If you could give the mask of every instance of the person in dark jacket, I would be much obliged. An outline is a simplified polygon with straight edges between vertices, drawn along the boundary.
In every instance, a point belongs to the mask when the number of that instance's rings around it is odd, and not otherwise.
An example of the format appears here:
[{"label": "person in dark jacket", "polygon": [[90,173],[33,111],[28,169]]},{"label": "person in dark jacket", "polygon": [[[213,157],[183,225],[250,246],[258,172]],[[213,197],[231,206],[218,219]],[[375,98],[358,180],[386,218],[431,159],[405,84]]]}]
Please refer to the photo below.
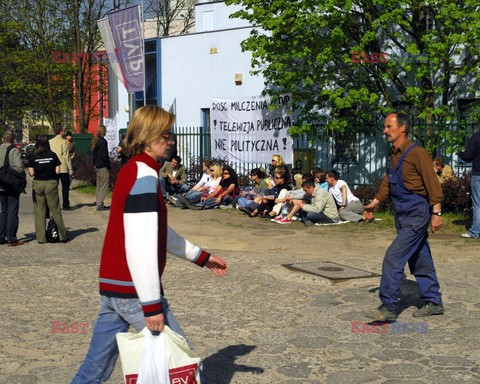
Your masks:
[{"label": "person in dark jacket", "polygon": [[480,131],[478,131],[471,136],[466,145],[465,151],[459,152],[459,156],[463,161],[472,162],[471,189],[473,216],[472,224],[467,233],[462,234],[461,237],[466,238],[480,238]]},{"label": "person in dark jacket", "polygon": [[[0,186],[0,245],[5,244],[11,247],[25,244],[22,240],[18,240],[17,235],[19,224],[19,219],[18,215],[20,198],[20,194],[6,190],[7,189]],[[6,131],[2,136],[2,142],[0,146],[0,167],[3,167],[8,152],[9,166],[17,172],[23,172],[23,164],[19,150],[14,145],[14,134],[10,131]]]},{"label": "person in dark jacket", "polygon": [[93,140],[91,145],[93,152],[93,162],[96,174],[96,207],[97,211],[107,211],[111,209],[103,204],[109,186],[110,166],[111,168],[108,149],[108,144],[105,138],[106,132],[106,128],[104,125],[100,125],[98,129],[97,134]]},{"label": "person in dark jacket", "polygon": [[37,243],[47,243],[46,230],[46,223],[47,211],[49,211],[54,220],[57,225],[59,234],[59,241],[67,242],[67,234],[60,208],[58,189],[58,178],[61,163],[56,154],[50,148],[48,137],[44,135],[38,135],[36,139],[35,148],[28,161],[28,172],[30,176],[34,178],[32,187],[34,207],[35,227]]}]

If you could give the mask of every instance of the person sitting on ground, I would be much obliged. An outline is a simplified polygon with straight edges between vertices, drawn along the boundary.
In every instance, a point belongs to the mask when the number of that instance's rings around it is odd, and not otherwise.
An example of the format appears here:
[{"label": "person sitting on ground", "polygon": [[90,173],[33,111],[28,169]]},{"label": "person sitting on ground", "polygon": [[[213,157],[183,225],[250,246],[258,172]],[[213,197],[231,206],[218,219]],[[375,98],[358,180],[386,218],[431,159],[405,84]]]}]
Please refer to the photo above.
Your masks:
[{"label": "person sitting on ground", "polygon": [[255,198],[260,196],[268,187],[268,183],[265,179],[265,173],[263,169],[259,168],[255,168],[250,171],[250,179],[253,183],[251,187],[247,187],[241,191],[240,196],[232,201],[232,206],[241,208],[244,207],[249,203]]},{"label": "person sitting on ground", "polygon": [[338,206],[338,211],[340,219],[344,221],[355,222],[359,222],[363,220],[364,207],[360,200],[356,197],[353,194],[345,181],[339,179],[339,173],[335,170],[331,170],[326,173],[326,180],[329,186],[329,191],[333,196]]},{"label": "person sitting on ground", "polygon": [[[191,188],[187,193],[191,191],[193,191],[191,192],[197,191],[201,192],[205,187],[205,185],[210,179],[211,178],[209,169],[213,164],[214,163],[210,160],[205,160],[202,165],[202,167],[203,173],[201,178],[194,187]],[[178,202],[178,198],[180,194],[178,194],[177,197],[171,196],[168,197],[169,202],[173,205],[176,206],[180,206]]]},{"label": "person sitting on ground", "polygon": [[277,169],[283,169],[285,173],[284,176],[287,183],[290,184],[291,180],[290,179],[290,175],[288,167],[285,163],[285,162],[282,156],[278,154],[276,154],[272,156],[272,158],[270,168],[270,173],[271,177],[270,181],[269,188],[274,188],[275,184],[274,178],[274,174]]},{"label": "person sitting on ground", "polygon": [[236,172],[229,166],[225,165],[222,170],[222,178],[217,188],[207,196],[201,198],[201,201],[199,209],[217,208],[222,204],[227,204],[232,201],[232,199],[238,197],[238,180]]},{"label": "person sitting on ground", "polygon": [[282,219],[281,217],[275,219],[278,224],[290,224],[292,221],[292,217],[298,212],[300,219],[305,225],[309,226],[317,223],[322,224],[330,224],[337,223],[339,219],[337,208],[332,195],[314,182],[312,179],[307,179],[302,184],[302,188],[305,194],[303,200],[297,200],[292,209],[286,217]]},{"label": "person sitting on ground", "polygon": [[[284,205],[287,204],[287,213],[294,204],[295,204],[297,200],[304,200],[305,193],[302,187],[290,191],[285,189],[281,191],[278,197],[275,201],[275,205],[272,210],[269,214],[276,220],[278,220],[281,218],[285,218],[284,215],[279,215],[283,210]],[[307,180],[314,180],[313,176],[309,173],[301,175],[301,184]]]},{"label": "person sitting on ground", "polygon": [[[279,197],[282,192],[284,196],[287,191],[291,190],[291,186],[287,181],[287,177],[284,168],[280,168],[274,171],[274,178],[275,186],[266,190],[262,196],[257,198],[251,203],[245,207],[246,212],[251,214],[250,215],[252,218],[260,214],[264,217],[269,218],[273,218],[279,212],[272,211],[276,203],[276,199]],[[285,192],[281,191],[285,190]]]},{"label": "person sitting on ground", "polygon": [[314,173],[314,180],[316,184],[317,185],[321,186],[325,191],[328,191],[328,184],[326,180],[326,173],[319,168]]},{"label": "person sitting on ground", "polygon": [[167,198],[167,194],[172,194],[174,195],[187,192],[190,189],[186,183],[186,171],[185,166],[181,164],[182,159],[178,155],[174,155],[171,162],[166,161],[160,170],[160,177],[159,179],[164,198]]},{"label": "person sitting on ground", "polygon": [[442,184],[449,180],[454,180],[456,177],[454,172],[452,168],[448,165],[447,165],[442,157],[436,157],[433,161],[433,167],[441,184]]},{"label": "person sitting on ground", "polygon": [[197,189],[192,189],[186,193],[177,195],[176,205],[183,209],[187,208],[190,209],[196,204],[200,203],[202,196],[207,196],[211,193],[216,190],[222,178],[222,172],[221,167],[215,164],[209,166],[208,171],[210,175],[209,180],[202,186]]},{"label": "person sitting on ground", "polygon": [[34,216],[36,237],[38,244],[47,243],[46,230],[47,209],[58,227],[59,242],[67,242],[67,234],[60,208],[59,196],[57,183],[61,163],[58,157],[50,148],[48,137],[45,135],[38,135],[36,139],[35,146],[32,154],[28,160],[28,173],[33,179],[32,193],[34,208]]}]

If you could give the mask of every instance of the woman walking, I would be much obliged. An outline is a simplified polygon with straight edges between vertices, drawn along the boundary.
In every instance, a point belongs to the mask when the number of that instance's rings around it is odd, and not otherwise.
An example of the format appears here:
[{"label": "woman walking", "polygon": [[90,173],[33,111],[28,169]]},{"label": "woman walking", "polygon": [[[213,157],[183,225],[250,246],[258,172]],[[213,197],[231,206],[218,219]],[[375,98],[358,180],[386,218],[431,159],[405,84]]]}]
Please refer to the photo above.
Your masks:
[{"label": "woman walking", "polygon": [[[151,105],[136,110],[129,124],[125,143],[127,152],[133,156],[120,170],[114,188],[110,215],[102,251],[100,266],[100,311],[86,358],[71,384],[99,383],[107,381],[113,371],[118,354],[118,350],[115,335],[119,332],[126,332],[131,324],[140,332],[145,326],[152,331],[163,331],[165,324],[179,334],[184,335],[182,330],[169,307],[164,295],[161,279],[167,260],[167,252],[202,267],[208,267],[216,276],[223,276],[227,270],[226,263],[220,258],[210,254],[181,237],[167,225],[167,209],[163,199],[159,179],[160,165],[157,160],[166,157],[173,142],[171,128],[175,117],[161,108]],[[209,298],[202,298],[198,305],[204,306]]]},{"label": "woman walking", "polygon": [[33,179],[33,193],[34,211],[36,236],[38,243],[47,243],[46,230],[47,207],[58,228],[59,241],[66,242],[67,238],[66,230],[60,208],[58,189],[58,179],[60,171],[60,161],[57,156],[50,148],[48,137],[44,135],[39,135],[36,139],[34,150],[28,161],[28,173]]}]

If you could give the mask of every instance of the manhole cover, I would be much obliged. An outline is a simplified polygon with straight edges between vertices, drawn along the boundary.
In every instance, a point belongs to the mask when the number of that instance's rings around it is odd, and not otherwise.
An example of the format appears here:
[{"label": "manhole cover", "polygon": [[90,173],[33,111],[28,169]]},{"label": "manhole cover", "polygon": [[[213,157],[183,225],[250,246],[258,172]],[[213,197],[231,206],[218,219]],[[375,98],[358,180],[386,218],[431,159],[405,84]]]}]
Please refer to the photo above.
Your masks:
[{"label": "manhole cover", "polygon": [[343,268],[335,267],[319,267],[318,270],[325,271],[341,271],[345,270]]},{"label": "manhole cover", "polygon": [[380,276],[375,273],[328,261],[320,261],[318,262],[308,262],[302,263],[282,264],[287,268],[307,273],[312,274],[332,280],[334,282],[357,278],[366,278]]}]

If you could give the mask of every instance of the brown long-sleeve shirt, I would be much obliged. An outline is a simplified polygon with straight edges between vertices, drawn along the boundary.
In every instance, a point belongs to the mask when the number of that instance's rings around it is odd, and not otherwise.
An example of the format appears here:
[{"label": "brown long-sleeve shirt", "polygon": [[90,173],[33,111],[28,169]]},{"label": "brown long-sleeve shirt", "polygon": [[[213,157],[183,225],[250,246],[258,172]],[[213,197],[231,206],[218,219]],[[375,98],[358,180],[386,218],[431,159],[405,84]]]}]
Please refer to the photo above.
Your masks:
[{"label": "brown long-sleeve shirt", "polygon": [[[403,167],[402,171],[403,181],[406,188],[414,193],[427,197],[430,205],[434,205],[443,201],[443,193],[437,176],[432,166],[432,159],[422,147],[416,146],[406,155],[403,161]],[[413,143],[408,139],[397,148],[391,147],[392,161],[392,166],[396,167],[401,156]],[[380,188],[375,198],[380,201],[386,200],[389,194],[388,175],[385,175],[381,183]]]}]

